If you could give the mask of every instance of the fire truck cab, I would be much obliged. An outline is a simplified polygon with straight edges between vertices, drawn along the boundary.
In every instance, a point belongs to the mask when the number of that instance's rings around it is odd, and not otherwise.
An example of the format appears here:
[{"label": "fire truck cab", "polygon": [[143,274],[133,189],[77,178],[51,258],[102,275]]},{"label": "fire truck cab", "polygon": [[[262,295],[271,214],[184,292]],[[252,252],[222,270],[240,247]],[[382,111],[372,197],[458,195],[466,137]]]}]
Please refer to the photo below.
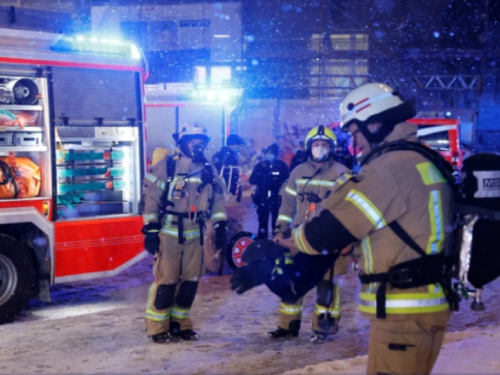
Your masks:
[{"label": "fire truck cab", "polygon": [[49,285],[116,275],[145,256],[141,231],[142,219],[138,212],[141,183],[145,168],[143,86],[147,72],[141,51],[132,43],[86,35],[74,36],[5,29],[0,29],[0,323],[12,321],[32,297],[50,302]]},{"label": "fire truck cab", "polygon": [[455,169],[460,169],[462,165],[463,153],[460,147],[460,138],[459,134],[460,124],[460,120],[448,118],[433,118],[416,117],[407,121],[417,125],[419,129],[417,134],[420,139],[431,148],[441,153],[448,162],[450,162]]}]

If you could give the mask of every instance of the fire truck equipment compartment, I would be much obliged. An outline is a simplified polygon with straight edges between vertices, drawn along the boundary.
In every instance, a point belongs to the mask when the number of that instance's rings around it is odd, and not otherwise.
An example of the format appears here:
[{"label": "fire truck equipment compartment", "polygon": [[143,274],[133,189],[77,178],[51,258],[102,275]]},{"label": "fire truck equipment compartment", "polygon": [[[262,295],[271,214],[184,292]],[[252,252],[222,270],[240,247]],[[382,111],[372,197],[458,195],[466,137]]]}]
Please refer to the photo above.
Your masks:
[{"label": "fire truck equipment compartment", "polygon": [[22,183],[26,194],[25,198],[29,198],[38,196],[40,190],[41,180],[41,172],[39,166],[33,162],[29,157],[15,157],[15,162],[20,174],[16,181],[14,177],[14,167],[11,162],[11,158],[5,157],[0,157],[0,199],[7,199],[18,198],[19,192],[21,188],[18,183]]},{"label": "fire truck equipment compartment", "polygon": [[40,146],[43,144],[42,135],[41,133],[37,134],[38,133],[14,133],[13,138],[13,145],[16,146]]}]

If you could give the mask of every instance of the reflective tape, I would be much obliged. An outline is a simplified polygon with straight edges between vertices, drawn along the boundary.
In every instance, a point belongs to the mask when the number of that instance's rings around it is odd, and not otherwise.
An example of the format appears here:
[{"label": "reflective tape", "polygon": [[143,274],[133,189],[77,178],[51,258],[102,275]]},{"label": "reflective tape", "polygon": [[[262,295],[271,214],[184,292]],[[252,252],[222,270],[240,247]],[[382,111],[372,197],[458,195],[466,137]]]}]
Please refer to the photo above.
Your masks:
[{"label": "reflective tape", "polygon": [[227,220],[227,216],[226,213],[222,212],[219,212],[212,214],[211,219],[214,220]]},{"label": "reflective tape", "polygon": [[152,183],[155,183],[157,179],[156,176],[153,175],[149,173],[146,173],[145,178]]},{"label": "reflective tape", "polygon": [[431,185],[439,183],[445,183],[445,180],[432,162],[425,162],[417,165],[416,166],[425,185]]},{"label": "reflective tape", "polygon": [[[176,228],[170,227],[166,227],[164,226],[160,231],[160,233],[162,233],[166,235],[178,238],[178,229]],[[192,230],[184,230],[184,237],[189,240],[190,239],[196,238],[200,236],[200,230],[198,229],[194,229]]]},{"label": "reflective tape", "polygon": [[164,311],[166,312],[161,312],[153,311],[152,308],[156,292],[157,287],[156,283],[153,283],[150,287],[148,293],[148,300],[146,309],[145,314],[145,318],[148,319],[159,322],[169,320],[170,318],[170,310]]},{"label": "reflective tape", "polygon": [[377,208],[365,195],[360,192],[355,190],[351,190],[348,194],[345,200],[350,202],[354,204],[367,218],[373,225],[376,230],[381,229],[387,225],[381,213]]},{"label": "reflective tape", "polygon": [[[362,240],[361,244],[362,248],[363,257],[364,263],[364,270],[366,274],[373,274],[373,257],[370,238],[367,234]],[[370,283],[368,288],[374,288],[375,284],[376,283]]]},{"label": "reflective tape", "polygon": [[346,183],[348,181],[353,177],[352,175],[348,173],[343,173],[336,181],[335,179],[335,184],[342,185]]},{"label": "reflective tape", "polygon": [[291,305],[281,302],[279,307],[279,311],[282,313],[289,315],[298,315],[302,313],[303,306],[301,305]]},{"label": "reflective tape", "polygon": [[[403,294],[387,295],[385,305],[387,314],[412,314],[436,312],[443,311],[447,311],[449,307],[447,300],[441,289],[439,294],[434,294]],[[374,294],[360,293],[360,311],[375,314],[376,312],[376,295]]]},{"label": "reflective tape", "polygon": [[303,225],[299,226],[299,227],[292,231],[295,244],[301,252],[303,252],[307,254],[310,254],[308,247],[305,245],[305,241],[303,237]]},{"label": "reflective tape", "polygon": [[158,221],[159,217],[159,215],[154,213],[150,213],[152,214],[147,214],[143,215],[143,222],[146,223],[153,221]]},{"label": "reflective tape", "polygon": [[340,317],[340,309],[332,307],[331,307],[327,309],[326,307],[316,304],[314,313],[317,315],[326,314],[327,312],[332,316],[337,318]]},{"label": "reflective tape", "polygon": [[145,315],[146,319],[148,319],[159,322],[169,320],[170,318],[170,312],[162,313],[154,312],[150,310],[146,310],[146,314]]},{"label": "reflective tape", "polygon": [[286,186],[285,191],[289,194],[295,197],[296,195],[297,197],[297,192],[288,186]]},{"label": "reflective tape", "polygon": [[281,221],[289,223],[292,223],[293,221],[294,220],[290,217],[286,215],[279,215],[277,219],[277,221]]},{"label": "reflective tape", "polygon": [[200,178],[196,177],[191,177],[187,179],[185,179],[186,182],[191,183],[200,183],[201,185],[202,181]]},{"label": "reflective tape", "polygon": [[185,319],[189,318],[190,312],[190,311],[186,309],[182,309],[175,307],[174,307],[172,311],[172,317],[179,319]]},{"label": "reflective tape", "polygon": [[444,238],[444,229],[442,208],[441,197],[440,191],[436,190],[432,190],[430,194],[428,207],[429,211],[429,215],[431,226],[431,235],[427,247],[427,254],[436,254],[440,252]]},{"label": "reflective tape", "polygon": [[298,179],[300,180],[296,180],[296,184],[299,185],[304,185],[306,184],[312,186],[332,187],[335,185],[335,181],[325,180],[311,179],[313,180],[303,179]]},{"label": "reflective tape", "polygon": [[166,188],[166,184],[162,181],[158,180],[157,183],[158,187],[162,190],[164,191]]}]

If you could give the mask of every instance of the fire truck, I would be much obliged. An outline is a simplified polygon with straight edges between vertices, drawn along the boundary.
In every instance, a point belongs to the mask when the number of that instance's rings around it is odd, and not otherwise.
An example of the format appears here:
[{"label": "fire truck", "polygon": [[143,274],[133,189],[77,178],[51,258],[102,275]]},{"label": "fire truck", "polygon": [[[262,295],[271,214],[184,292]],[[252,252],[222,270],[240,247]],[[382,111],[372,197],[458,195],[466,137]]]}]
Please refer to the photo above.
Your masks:
[{"label": "fire truck", "polygon": [[50,302],[50,285],[113,276],[134,264],[145,256],[141,231],[142,220],[138,212],[140,189],[145,167],[143,88],[147,73],[146,63],[140,50],[133,43],[88,35],[73,36],[6,29],[0,29],[0,323],[12,321],[32,297]]},{"label": "fire truck", "polygon": [[417,125],[419,129],[417,134],[420,139],[431,148],[439,152],[456,169],[461,169],[462,166],[463,152],[460,147],[460,137],[459,133],[460,127],[460,119],[431,117],[416,117],[407,121]]}]

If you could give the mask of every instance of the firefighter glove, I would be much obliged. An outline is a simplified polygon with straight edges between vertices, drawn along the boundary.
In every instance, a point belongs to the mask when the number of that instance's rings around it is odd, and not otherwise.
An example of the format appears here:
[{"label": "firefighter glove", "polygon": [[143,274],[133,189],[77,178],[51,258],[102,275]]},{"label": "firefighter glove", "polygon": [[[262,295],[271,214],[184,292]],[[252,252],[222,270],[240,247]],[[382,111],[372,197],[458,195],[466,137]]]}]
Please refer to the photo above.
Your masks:
[{"label": "firefighter glove", "polygon": [[264,284],[270,275],[274,267],[274,263],[272,259],[266,258],[259,261],[253,262],[235,270],[230,280],[231,284],[231,289],[235,291],[240,295],[257,286]]},{"label": "firefighter glove", "polygon": [[161,227],[159,223],[148,223],[143,227],[142,232],[145,236],[144,246],[146,251],[152,255],[158,254],[160,246],[159,231]]},{"label": "firefighter glove", "polygon": [[215,247],[217,250],[222,249],[225,247],[227,234],[227,226],[226,221],[220,221],[214,224],[215,234]]}]

